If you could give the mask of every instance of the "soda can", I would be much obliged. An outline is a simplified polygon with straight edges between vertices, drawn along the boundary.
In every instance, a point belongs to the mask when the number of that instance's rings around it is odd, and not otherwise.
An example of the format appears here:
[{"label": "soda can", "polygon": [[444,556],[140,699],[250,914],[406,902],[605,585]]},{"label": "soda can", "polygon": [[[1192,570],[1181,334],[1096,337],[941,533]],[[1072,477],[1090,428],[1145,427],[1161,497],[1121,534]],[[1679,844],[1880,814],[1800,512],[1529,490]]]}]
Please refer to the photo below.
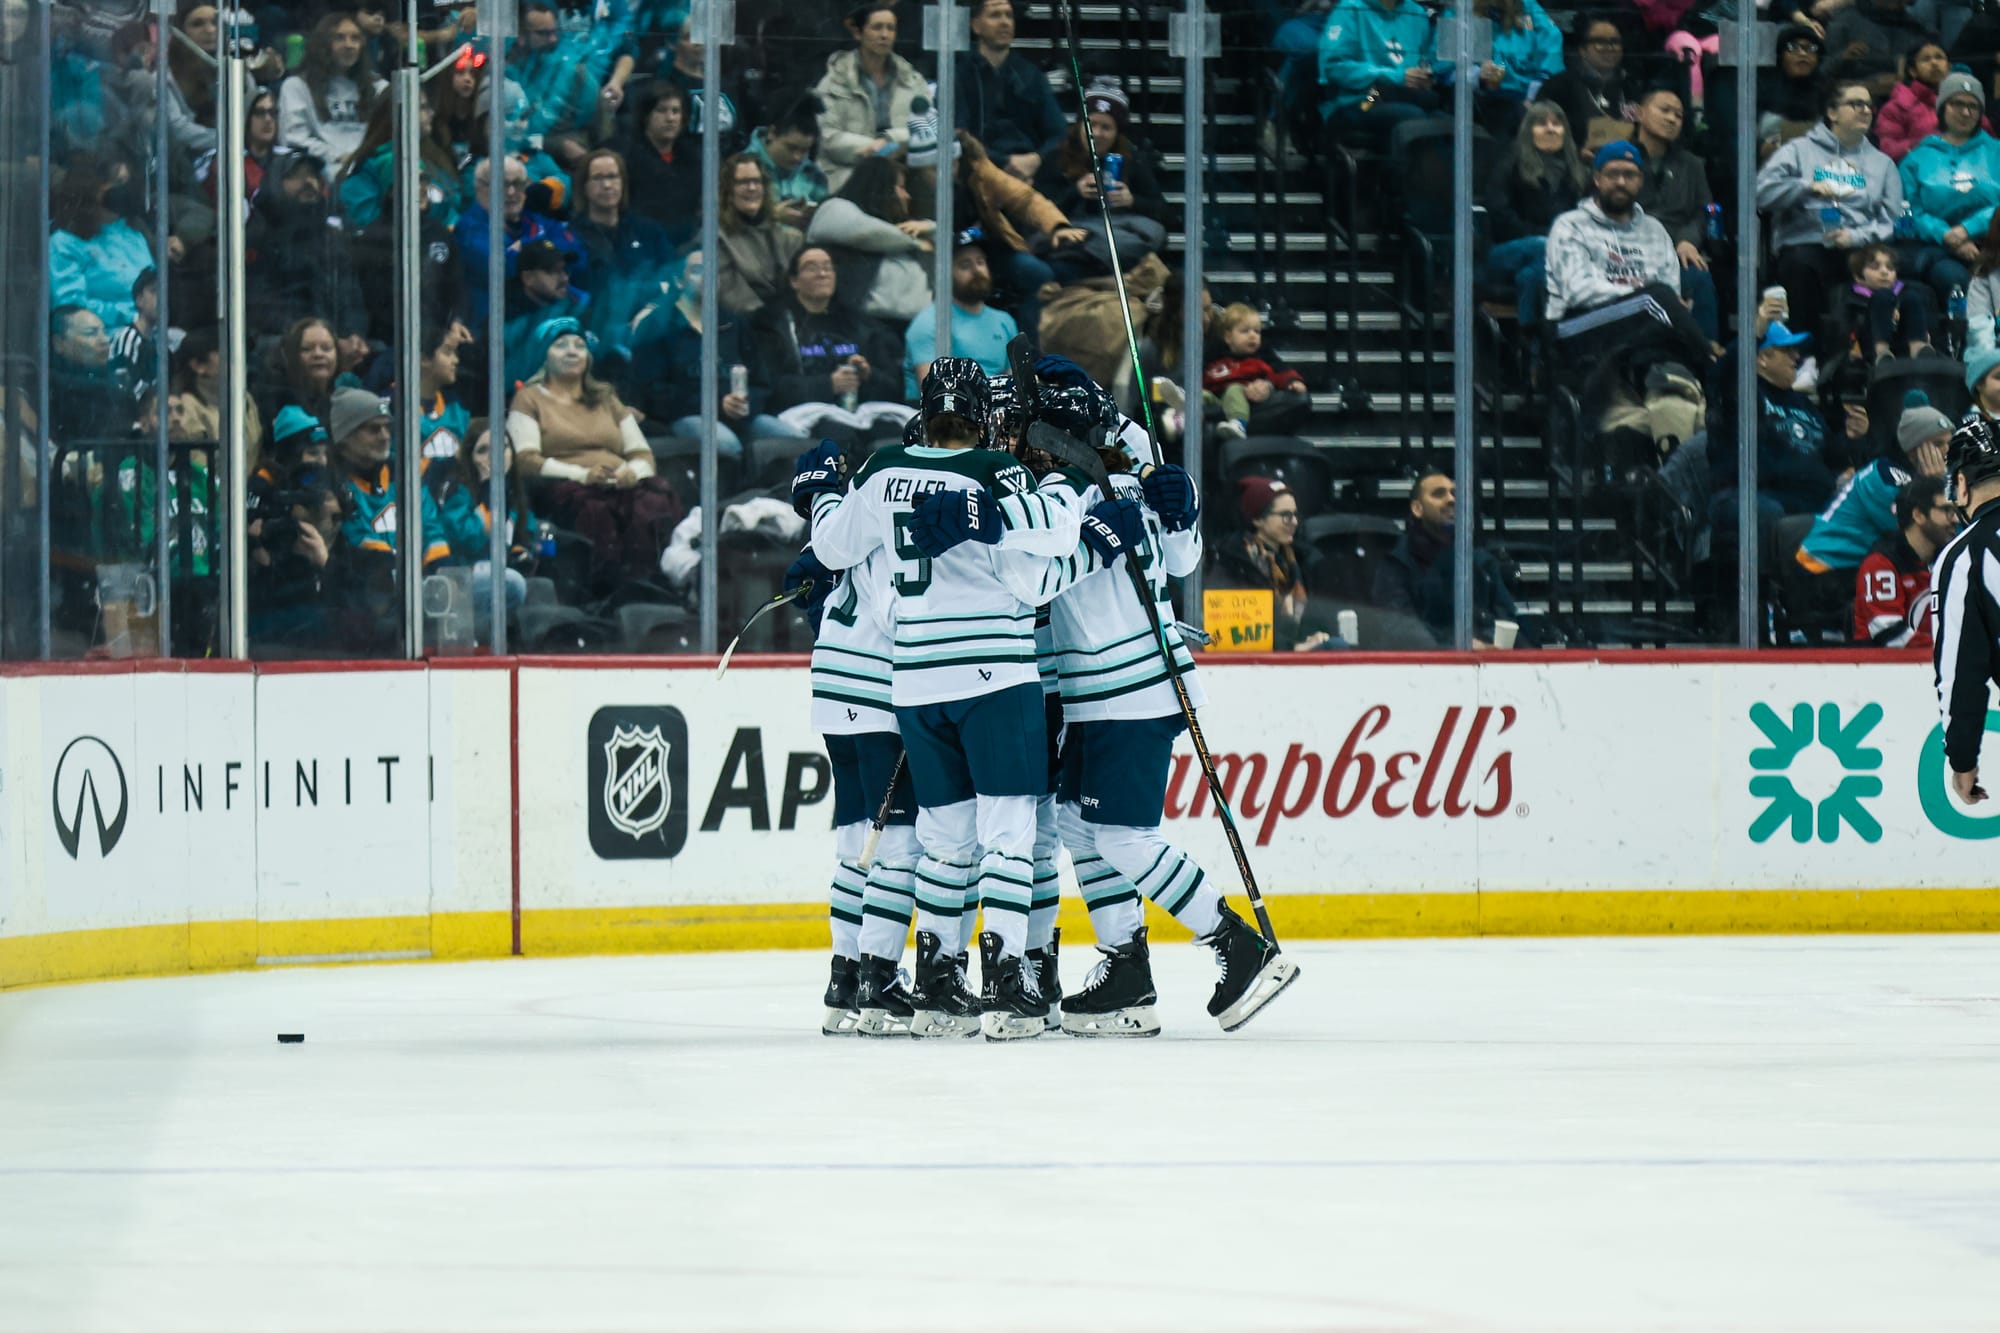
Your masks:
[{"label": "soda can", "polygon": [[1122,180],[1122,171],[1125,157],[1117,152],[1103,155],[1102,162],[1104,175],[1109,182],[1118,182]]},{"label": "soda can", "polygon": [[747,396],[749,384],[747,366],[738,362],[730,367],[730,393],[735,396]]}]

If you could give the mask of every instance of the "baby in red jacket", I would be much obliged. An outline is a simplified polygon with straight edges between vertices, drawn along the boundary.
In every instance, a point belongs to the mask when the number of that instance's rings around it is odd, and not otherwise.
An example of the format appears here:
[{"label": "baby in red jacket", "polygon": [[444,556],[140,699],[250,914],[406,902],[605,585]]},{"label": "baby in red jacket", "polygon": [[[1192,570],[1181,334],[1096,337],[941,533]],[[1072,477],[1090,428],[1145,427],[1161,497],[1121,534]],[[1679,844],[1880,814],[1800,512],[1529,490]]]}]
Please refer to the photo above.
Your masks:
[{"label": "baby in red jacket", "polygon": [[1203,389],[1220,396],[1226,418],[1217,428],[1219,438],[1238,438],[1248,434],[1253,411],[1279,393],[1305,395],[1309,389],[1300,373],[1286,366],[1275,352],[1263,351],[1261,313],[1253,307],[1241,303],[1228,306],[1221,313],[1216,324],[1223,354],[1211,357],[1204,368]]}]

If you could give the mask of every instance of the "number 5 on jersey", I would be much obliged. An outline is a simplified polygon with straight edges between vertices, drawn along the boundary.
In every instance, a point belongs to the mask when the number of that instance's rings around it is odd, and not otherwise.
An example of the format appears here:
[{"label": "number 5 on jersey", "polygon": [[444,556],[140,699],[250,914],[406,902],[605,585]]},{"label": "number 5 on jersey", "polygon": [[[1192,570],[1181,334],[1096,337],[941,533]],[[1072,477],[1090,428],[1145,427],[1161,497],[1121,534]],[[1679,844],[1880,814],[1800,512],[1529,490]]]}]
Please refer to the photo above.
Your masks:
[{"label": "number 5 on jersey", "polygon": [[932,562],[911,540],[909,532],[914,513],[905,511],[894,514],[895,549],[898,559],[913,567],[914,572],[906,574],[900,567],[892,578],[893,586],[899,595],[920,596],[930,588],[932,581]]}]

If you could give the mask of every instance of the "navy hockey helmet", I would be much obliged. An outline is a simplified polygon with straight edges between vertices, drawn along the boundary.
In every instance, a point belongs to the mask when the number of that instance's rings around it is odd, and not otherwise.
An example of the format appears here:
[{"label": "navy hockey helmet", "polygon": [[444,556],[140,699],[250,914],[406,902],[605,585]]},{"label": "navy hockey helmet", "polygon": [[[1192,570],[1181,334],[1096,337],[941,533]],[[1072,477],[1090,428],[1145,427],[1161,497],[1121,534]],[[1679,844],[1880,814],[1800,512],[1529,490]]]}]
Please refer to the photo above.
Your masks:
[{"label": "navy hockey helmet", "polygon": [[927,439],[925,431],[924,418],[922,412],[915,412],[907,420],[903,429],[901,441],[904,446],[911,447],[924,445]]},{"label": "navy hockey helmet", "polygon": [[989,379],[979,363],[969,358],[940,357],[933,361],[922,388],[920,415],[926,424],[943,415],[957,415],[969,423],[983,441],[989,417]]},{"label": "navy hockey helmet", "polygon": [[1947,502],[1963,508],[1969,500],[1969,495],[1957,493],[1958,478],[1963,474],[1967,488],[2000,476],[2000,434],[1990,420],[1976,410],[1954,432],[1947,447],[1945,477],[1945,497]]},{"label": "navy hockey helmet", "polygon": [[989,407],[988,440],[989,447],[1010,451],[1016,446],[1028,423],[1028,415],[1020,397],[1018,386],[1012,374],[1003,374],[989,380]]}]

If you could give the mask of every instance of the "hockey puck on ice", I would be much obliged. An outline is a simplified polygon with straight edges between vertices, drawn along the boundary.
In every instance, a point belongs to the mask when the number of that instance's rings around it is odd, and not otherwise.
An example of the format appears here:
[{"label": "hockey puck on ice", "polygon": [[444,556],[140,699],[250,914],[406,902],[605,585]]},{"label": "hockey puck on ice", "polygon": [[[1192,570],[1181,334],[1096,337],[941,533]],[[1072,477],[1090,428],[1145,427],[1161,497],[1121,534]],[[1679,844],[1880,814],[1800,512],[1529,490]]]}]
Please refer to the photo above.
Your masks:
[{"label": "hockey puck on ice", "polygon": [[305,1039],[303,1033],[281,1033],[276,1035],[279,1043],[286,1044],[302,1043]]}]

